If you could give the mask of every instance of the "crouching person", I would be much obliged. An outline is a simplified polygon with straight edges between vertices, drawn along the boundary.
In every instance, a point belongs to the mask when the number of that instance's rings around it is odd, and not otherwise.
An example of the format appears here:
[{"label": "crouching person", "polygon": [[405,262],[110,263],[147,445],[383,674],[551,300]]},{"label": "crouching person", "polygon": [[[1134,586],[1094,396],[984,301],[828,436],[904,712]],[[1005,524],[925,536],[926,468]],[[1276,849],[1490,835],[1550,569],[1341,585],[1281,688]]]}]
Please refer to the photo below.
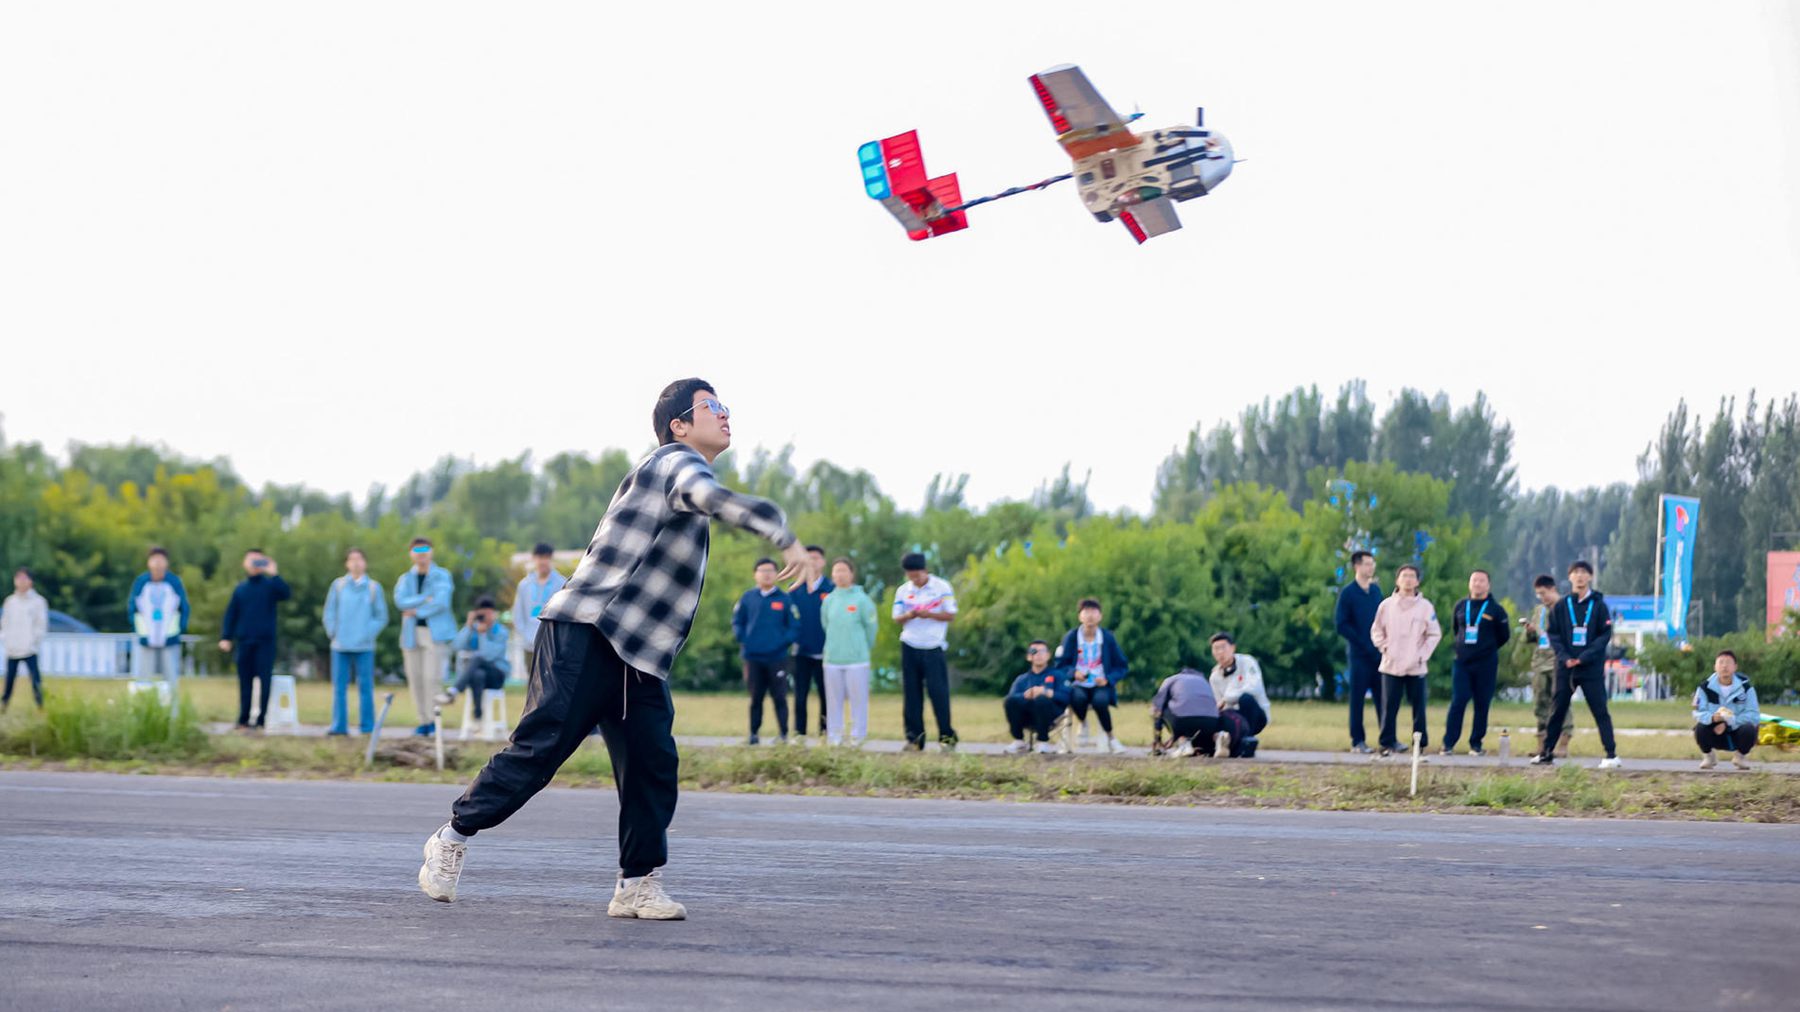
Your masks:
[{"label": "crouching person", "polygon": [[496,604],[491,597],[483,596],[476,600],[474,609],[468,613],[466,623],[457,633],[454,641],[456,648],[464,657],[457,680],[449,689],[438,696],[436,701],[443,707],[451,704],[459,692],[471,691],[473,719],[482,719],[483,690],[502,689],[511,669],[508,657],[509,632],[504,624],[498,621]]},{"label": "crouching person", "polygon": [[[1010,755],[1029,751],[1034,740],[1038,751],[1048,753],[1064,751],[1049,742],[1051,729],[1068,705],[1070,688],[1066,670],[1050,668],[1050,651],[1046,641],[1036,639],[1027,648],[1028,670],[1018,675],[1003,703],[1012,741],[1004,751]],[[1029,728],[1035,737],[1029,740],[1024,736]]]},{"label": "crouching person", "polygon": [[1236,652],[1234,639],[1229,633],[1219,632],[1211,637],[1210,648],[1216,663],[1210,674],[1211,685],[1221,711],[1231,711],[1241,716],[1247,729],[1246,736],[1253,737],[1260,734],[1270,720],[1271,709],[1259,663],[1255,657]]},{"label": "crouching person", "polygon": [[1188,666],[1163,681],[1151,702],[1151,715],[1158,731],[1167,728],[1174,741],[1174,754],[1179,757],[1191,756],[1199,752],[1223,758],[1230,754],[1231,739],[1221,731],[1220,711],[1208,677]]},{"label": "crouching person", "polygon": [[1735,653],[1725,649],[1716,656],[1714,673],[1696,690],[1694,698],[1695,739],[1703,754],[1700,769],[1711,769],[1717,764],[1713,751],[1721,749],[1727,752],[1737,769],[1748,769],[1747,755],[1757,742],[1760,718],[1757,696],[1748,679],[1739,674]]}]

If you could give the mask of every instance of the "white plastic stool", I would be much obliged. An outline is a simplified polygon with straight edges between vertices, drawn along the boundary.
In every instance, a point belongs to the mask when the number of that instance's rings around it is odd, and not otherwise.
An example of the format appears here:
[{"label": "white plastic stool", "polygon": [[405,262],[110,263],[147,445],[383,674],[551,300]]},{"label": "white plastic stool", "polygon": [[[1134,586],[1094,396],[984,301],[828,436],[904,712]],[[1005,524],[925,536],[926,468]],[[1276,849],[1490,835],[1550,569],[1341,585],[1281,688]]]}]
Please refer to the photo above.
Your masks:
[{"label": "white plastic stool", "polygon": [[265,732],[282,731],[289,733],[298,733],[300,729],[297,708],[297,693],[295,677],[291,675],[274,675],[271,680],[271,699],[262,702]]},{"label": "white plastic stool", "polygon": [[[482,690],[483,715],[480,725],[480,735],[482,740],[491,742],[503,739],[508,735],[506,708],[506,695],[503,689]],[[472,691],[464,693],[464,704],[461,725],[461,740],[469,741],[473,719]]]},{"label": "white plastic stool", "polygon": [[135,695],[141,692],[155,691],[164,707],[172,705],[172,691],[167,681],[161,680],[154,681],[144,680],[134,680],[128,684],[128,695]]}]

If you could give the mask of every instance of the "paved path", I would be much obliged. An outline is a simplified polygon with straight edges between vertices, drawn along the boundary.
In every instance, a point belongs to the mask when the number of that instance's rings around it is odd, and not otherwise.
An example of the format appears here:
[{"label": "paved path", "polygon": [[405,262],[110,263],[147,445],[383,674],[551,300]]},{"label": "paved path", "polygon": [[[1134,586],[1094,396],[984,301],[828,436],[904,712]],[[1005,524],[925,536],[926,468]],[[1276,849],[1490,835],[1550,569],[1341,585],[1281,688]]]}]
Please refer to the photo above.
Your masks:
[{"label": "paved path", "polygon": [[[1377,760],[1372,756],[1340,752],[1261,749],[1254,761],[1350,765],[1364,765],[1376,762],[1410,762],[1410,758]],[[1698,775],[1721,776],[1735,773],[1727,759],[1717,769],[1704,773],[1698,770],[1698,756],[1691,759],[1626,759],[1626,768],[1639,771],[1692,772]],[[1462,754],[1446,757],[1431,755],[1427,761],[1434,765],[1481,768],[1525,768],[1527,755],[1517,755],[1504,765],[1494,754],[1478,757]],[[677,737],[678,744],[690,747],[721,747],[743,745],[743,738],[683,735]],[[1800,762],[1785,761],[1763,762],[1753,754],[1753,769],[1800,775]],[[999,743],[983,742],[965,742],[958,746],[961,751],[978,754],[1000,754],[1005,746]],[[871,740],[864,743],[864,750],[879,753],[899,753],[904,743],[898,740]],[[411,736],[411,728],[385,727],[382,734],[383,740],[401,739]],[[322,737],[325,729],[323,725],[301,725],[299,736]],[[1596,766],[1598,758],[1587,757],[1560,761],[1558,765]],[[234,733],[231,723],[208,724],[206,729],[215,734]],[[1124,755],[1148,759],[1148,749],[1130,746]],[[460,729],[450,729],[445,732],[446,743],[460,742]],[[812,739],[810,747],[822,747],[822,743]],[[1081,755],[1098,754],[1084,748]],[[773,747],[773,740],[763,742],[764,747]],[[936,751],[934,743],[927,747]]]},{"label": "paved path", "polygon": [[607,919],[616,803],[611,791],[552,788],[472,845],[457,904],[432,904],[416,890],[420,846],[458,791],[453,786],[1,772],[0,1009],[611,1007],[637,1009],[1163,1008],[1771,1009],[1794,1006],[1794,933],[1786,915],[1800,906],[1800,826],[698,794],[683,797],[672,842],[671,889],[691,907],[691,921],[659,924]]}]

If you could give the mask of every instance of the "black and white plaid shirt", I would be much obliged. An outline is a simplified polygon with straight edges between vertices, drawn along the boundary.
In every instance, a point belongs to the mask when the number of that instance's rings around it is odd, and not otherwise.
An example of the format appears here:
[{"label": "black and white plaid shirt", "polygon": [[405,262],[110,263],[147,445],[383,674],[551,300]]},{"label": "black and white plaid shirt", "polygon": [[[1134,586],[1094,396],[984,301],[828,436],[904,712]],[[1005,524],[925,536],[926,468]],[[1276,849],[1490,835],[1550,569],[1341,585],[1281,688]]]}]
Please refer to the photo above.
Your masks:
[{"label": "black and white plaid shirt", "polygon": [[701,592],[709,549],[709,518],[714,517],[767,538],[783,550],[796,540],[780,508],[769,501],[731,491],[718,482],[712,469],[699,452],[679,442],[661,446],[639,463],[620,485],[583,558],[569,582],[545,604],[540,619],[595,624],[628,666],[665,680],[689,632]]}]

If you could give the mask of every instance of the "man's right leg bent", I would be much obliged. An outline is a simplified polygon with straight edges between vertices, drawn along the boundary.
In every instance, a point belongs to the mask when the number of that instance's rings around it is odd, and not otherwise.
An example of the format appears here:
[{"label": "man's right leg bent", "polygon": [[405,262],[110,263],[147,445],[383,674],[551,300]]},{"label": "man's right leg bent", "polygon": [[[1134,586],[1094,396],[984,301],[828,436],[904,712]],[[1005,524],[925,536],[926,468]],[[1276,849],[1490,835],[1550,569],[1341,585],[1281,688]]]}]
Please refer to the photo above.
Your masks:
[{"label": "man's right leg bent", "polygon": [[596,627],[588,624],[542,621],[537,642],[537,663],[531,674],[524,710],[507,748],[492,757],[452,808],[451,829],[465,836],[497,826],[549,783],[564,761],[576,750],[602,716],[608,659],[614,665],[621,664]]}]

